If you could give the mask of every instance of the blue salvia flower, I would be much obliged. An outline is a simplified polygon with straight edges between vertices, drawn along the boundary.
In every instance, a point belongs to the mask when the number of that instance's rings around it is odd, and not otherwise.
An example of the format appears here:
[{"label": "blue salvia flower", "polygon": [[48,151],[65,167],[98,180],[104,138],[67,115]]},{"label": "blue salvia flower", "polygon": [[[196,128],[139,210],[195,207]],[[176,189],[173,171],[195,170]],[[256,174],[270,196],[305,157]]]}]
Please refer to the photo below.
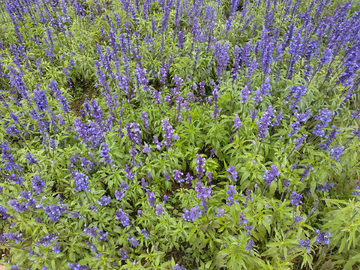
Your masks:
[{"label": "blue salvia flower", "polygon": [[228,20],[226,22],[225,28],[225,32],[226,36],[228,35],[229,31],[230,31],[232,26],[233,18],[231,15]]},{"label": "blue salvia flower", "polygon": [[331,235],[331,233],[323,233],[318,230],[316,230],[317,236],[316,240],[314,241],[318,243],[329,244],[330,240],[329,238]]},{"label": "blue salvia flower", "polygon": [[40,176],[34,176],[31,182],[33,186],[34,191],[36,194],[40,194],[42,192],[46,185],[45,186],[45,181],[41,180],[40,181]]},{"label": "blue salvia flower", "polygon": [[143,229],[142,231],[141,229],[141,234],[143,235],[145,239],[149,239],[149,234],[150,234],[147,230]]},{"label": "blue salvia flower", "polygon": [[156,216],[164,214],[164,208],[162,204],[157,204],[155,207],[155,212]]},{"label": "blue salvia flower", "polygon": [[324,184],[317,186],[315,190],[319,190],[325,192],[323,191],[329,192],[329,189],[334,187],[334,183],[324,183]]},{"label": "blue salvia flower", "polygon": [[38,86],[36,86],[36,90],[34,92],[34,96],[33,98],[38,110],[40,111],[40,112],[48,109],[49,108],[48,103],[46,96],[46,92],[44,90],[40,90],[39,91]]},{"label": "blue salvia flower", "polygon": [[235,48],[233,53],[235,57],[234,60],[234,69],[233,67],[231,71],[232,73],[232,83],[233,85],[238,78],[238,70],[240,59],[240,48],[236,45],[235,44]]},{"label": "blue salvia flower", "polygon": [[300,239],[300,243],[299,247],[302,248],[306,248],[308,253],[310,253],[310,250],[311,244],[310,240],[306,239],[304,240]]},{"label": "blue salvia flower", "polygon": [[244,213],[241,213],[240,218],[240,220],[238,224],[240,224],[238,225],[245,224],[243,225],[247,224],[248,220],[247,221],[246,217]]},{"label": "blue salvia flower", "polygon": [[270,80],[269,76],[268,76],[265,81],[261,86],[261,90],[260,91],[261,95],[268,96],[266,95],[270,95],[270,89],[271,85],[270,84]]},{"label": "blue salvia flower", "polygon": [[239,117],[238,114],[235,114],[235,118],[233,119],[234,125],[234,127],[233,125],[235,131],[239,129],[239,127],[243,125],[241,122]]},{"label": "blue salvia flower", "polygon": [[[262,97],[260,89],[259,91],[258,89],[255,93],[255,94],[251,99],[254,101],[255,105],[262,101]],[[258,110],[253,110],[255,111],[250,111],[252,112],[256,111],[256,114]],[[250,116],[253,118],[253,115]]]},{"label": "blue salvia flower", "polygon": [[94,116],[95,121],[99,126],[103,126],[103,113],[101,108],[98,103],[94,98],[91,102],[91,109],[89,104],[85,103],[84,102],[84,106],[87,104],[87,110],[90,114],[93,118]]},{"label": "blue salvia flower", "polygon": [[103,196],[100,201],[97,201],[98,204],[102,206],[106,206],[108,205],[110,201],[110,197],[106,196]]},{"label": "blue salvia flower", "polygon": [[85,143],[87,142],[88,138],[88,134],[86,125],[82,123],[80,118],[75,118],[74,121],[74,129],[77,134],[78,137]]},{"label": "blue salvia flower", "polygon": [[155,195],[154,192],[151,192],[147,191],[148,199],[151,209],[154,205],[156,200],[156,199],[154,195]]},{"label": "blue salvia flower", "polygon": [[215,46],[214,54],[216,58],[217,62],[216,74],[219,81],[222,74],[225,70],[228,64],[229,60],[229,53],[228,55],[229,46],[228,42],[225,42],[223,46],[220,41],[219,43],[218,41]]},{"label": "blue salvia flower", "polygon": [[173,170],[173,174],[174,172],[173,176],[176,182],[177,181],[179,183],[185,182],[184,181],[184,179],[180,178],[184,175],[183,174],[181,171],[177,170]]},{"label": "blue salvia flower", "polygon": [[5,125],[4,127],[7,135],[12,136],[17,136],[22,132],[18,129],[17,129],[16,125],[11,125],[7,126]]},{"label": "blue salvia flower", "polygon": [[144,125],[146,130],[149,130],[149,126],[147,113],[145,112],[146,111],[142,112],[140,116],[142,121],[143,121]]},{"label": "blue salvia flower", "polygon": [[89,190],[89,182],[88,184],[89,177],[82,173],[80,173],[76,170],[74,170],[73,173],[73,177],[75,184],[75,188],[76,192],[79,192],[83,190],[85,191]]},{"label": "blue salvia flower", "polygon": [[252,110],[250,113],[250,115],[253,122],[257,117],[258,110]]},{"label": "blue salvia flower", "polygon": [[121,247],[119,250],[121,254],[121,260],[124,260],[129,259],[129,258],[126,251],[123,251]]},{"label": "blue salvia flower", "polygon": [[122,189],[121,191],[116,190],[115,192],[115,196],[116,200],[120,201],[125,195],[125,193]]},{"label": "blue salvia flower", "polygon": [[341,147],[336,147],[331,149],[330,152],[331,158],[333,158],[333,159],[338,161],[339,162],[340,162],[340,158],[343,153],[343,152],[345,148],[344,146],[339,146]]},{"label": "blue salvia flower", "polygon": [[61,109],[62,109],[64,113],[68,113],[70,110],[67,99],[64,97],[61,91],[58,86],[56,81],[51,80],[49,84],[49,88],[51,89],[51,92],[54,92],[58,101],[59,101],[61,105]]},{"label": "blue salvia flower", "polygon": [[[161,32],[164,33],[168,26],[168,22],[171,9],[171,8],[173,5],[173,1],[171,0],[169,2],[168,0],[164,10],[163,17],[161,23]],[[161,6],[163,6],[162,4]]]},{"label": "blue salvia flower", "polygon": [[299,206],[297,205],[304,203],[300,200],[304,197],[301,194],[294,191],[293,191],[291,195],[291,199],[290,202],[292,205]]},{"label": "blue salvia flower", "polygon": [[206,175],[208,178],[209,183],[211,183],[214,178],[212,172],[206,172]]},{"label": "blue salvia flower", "polygon": [[116,211],[115,218],[116,220],[120,220],[120,221],[124,227],[128,226],[130,223],[129,215],[125,213],[122,209],[118,209],[120,210],[117,213]]},{"label": "blue salvia flower", "polygon": [[264,113],[260,120],[260,121],[257,122],[257,126],[258,125],[260,129],[258,133],[258,136],[259,140],[262,140],[267,137],[266,134],[268,130],[268,128],[271,122],[271,118],[273,115],[273,110],[271,105],[269,105],[267,109]]},{"label": "blue salvia flower", "polygon": [[7,213],[8,209],[3,207],[3,206],[0,205],[0,215],[1,215],[3,220],[7,219],[7,218],[11,216],[8,214]]},{"label": "blue salvia flower", "polygon": [[52,252],[58,254],[60,253],[60,245],[56,244],[52,249]]},{"label": "blue salvia flower", "polygon": [[275,117],[275,115],[272,116],[275,118],[274,121],[271,125],[272,127],[277,126],[281,125],[280,124],[279,121],[280,123],[283,119],[283,113],[281,112]]},{"label": "blue salvia flower", "polygon": [[189,210],[185,208],[184,210],[183,219],[188,222],[192,221],[194,222],[202,214],[202,210],[198,207],[200,206],[195,206],[197,207],[194,207]]},{"label": "blue salvia flower", "polygon": [[199,154],[196,154],[196,164],[197,164],[195,168],[198,173],[198,177],[200,181],[201,180],[205,171],[204,166],[205,168],[206,163],[206,159],[201,157]]},{"label": "blue salvia flower", "polygon": [[76,263],[69,263],[68,261],[67,266],[71,269],[78,270],[82,270],[89,269],[89,267],[88,266],[84,266]]},{"label": "blue salvia flower", "polygon": [[21,236],[24,234],[20,233],[15,234],[13,233],[2,233],[4,234],[0,234],[0,242],[5,242],[7,240],[14,240],[16,244],[22,241]]},{"label": "blue salvia flower", "polygon": [[57,206],[53,204],[52,204],[49,206],[43,207],[44,210],[47,215],[49,216],[49,220],[55,222],[59,222],[59,217],[64,213],[68,211],[67,209],[67,205]]},{"label": "blue salvia flower", "polygon": [[193,178],[192,174],[191,176],[190,173],[187,173],[186,178],[185,180],[187,184],[190,184],[192,182]]},{"label": "blue salvia flower", "polygon": [[210,187],[206,187],[202,185],[200,181],[198,181],[195,187],[195,191],[198,193],[196,194],[198,198],[199,198],[203,201],[204,201],[209,197],[211,193],[211,189]]},{"label": "blue salvia flower", "polygon": [[303,95],[304,96],[305,95],[307,91],[307,86],[305,85],[301,85],[303,86],[293,86],[290,88],[290,92],[288,96],[285,99],[285,103],[283,104],[287,104],[292,96],[293,97],[294,97],[293,101],[289,106],[289,107],[291,110],[295,110],[298,108],[298,104],[301,100]]},{"label": "blue salvia flower", "polygon": [[97,236],[97,231],[96,233],[97,228],[96,226],[91,228],[88,228],[86,224],[85,223],[83,233],[81,234],[85,234],[90,235],[91,238],[96,238]]},{"label": "blue salvia flower", "polygon": [[265,181],[266,186],[269,186],[273,180],[277,181],[277,176],[281,175],[280,174],[280,172],[278,172],[278,167],[275,165],[271,165],[271,170],[266,170],[263,176],[263,178]]},{"label": "blue salvia flower", "polygon": [[225,212],[225,209],[219,208],[217,210],[216,217],[224,216]]},{"label": "blue salvia flower", "polygon": [[360,196],[360,185],[359,185],[357,186],[356,186],[354,191],[352,191],[352,195],[353,194],[357,196]]},{"label": "blue salvia flower", "polygon": [[235,168],[235,166],[231,166],[233,167],[229,167],[227,170],[228,174],[229,173],[231,174],[226,176],[229,177],[230,177],[231,180],[236,182],[237,180],[237,172]]},{"label": "blue salvia flower", "polygon": [[311,114],[311,109],[310,109],[305,112],[300,114],[295,111],[295,115],[297,118],[295,122],[290,125],[290,134],[289,132],[288,136],[291,137],[299,131],[301,127],[301,123],[303,123],[307,121],[310,118]]},{"label": "blue salvia flower", "polygon": [[129,235],[127,239],[133,247],[139,246],[139,242],[129,233]]},{"label": "blue salvia flower", "polygon": [[22,199],[23,198],[27,200],[27,205],[32,207],[35,208],[36,208],[36,199],[32,198],[31,195],[30,191],[28,192],[23,191],[19,194],[21,194],[20,199]]},{"label": "blue salvia flower", "polygon": [[329,147],[332,142],[336,137],[336,136],[342,132],[338,131],[341,129],[337,129],[334,125],[333,127],[333,129],[330,133],[328,137],[327,135],[327,140],[325,142],[320,144],[319,149],[322,149],[329,150]]},{"label": "blue salvia flower", "polygon": [[98,212],[98,210],[96,206],[94,205],[90,205],[89,207],[92,211],[97,212]]},{"label": "blue salvia flower", "polygon": [[108,232],[104,232],[103,229],[101,229],[98,234],[99,234],[99,238],[102,240],[107,241]]},{"label": "blue salvia flower", "polygon": [[108,148],[108,144],[103,144],[101,149],[100,156],[101,158],[105,158],[104,159],[107,164],[111,164],[112,162],[111,158],[110,160],[110,154],[109,156],[110,149]]},{"label": "blue salvia flower", "polygon": [[136,65],[135,73],[137,81],[138,87],[141,86],[144,88],[145,92],[150,92],[149,84],[148,80],[146,76],[146,72],[144,68],[143,70],[141,63],[139,62],[137,62],[137,67]]},{"label": "blue salvia flower", "polygon": [[330,62],[332,60],[333,56],[333,50],[330,48],[326,48],[323,53],[323,55],[320,59],[318,66],[318,70],[319,69],[326,63]]},{"label": "blue salvia flower", "polygon": [[247,225],[242,227],[244,228],[242,229],[246,229],[247,231],[247,235],[251,234],[250,233],[250,230],[254,227],[251,225]]},{"label": "blue salvia flower", "polygon": [[[248,101],[248,98],[251,92],[250,90],[250,86],[248,82],[243,89],[241,91],[241,97],[240,102],[243,104]],[[259,97],[256,97],[254,101],[256,104],[258,102],[255,102],[255,100]],[[260,95],[260,90],[259,93]]]},{"label": "blue salvia flower", "polygon": [[323,109],[325,110],[319,110],[319,115],[315,116],[314,119],[319,121],[321,122],[317,124],[314,129],[313,134],[318,136],[320,137],[324,137],[325,135],[325,133],[323,129],[325,126],[326,128],[329,122],[330,124],[331,120],[332,115],[333,117],[333,112],[331,111],[327,108]]},{"label": "blue salvia flower", "polygon": [[176,264],[176,265],[172,267],[173,269],[174,270],[186,270],[186,268],[184,266]]},{"label": "blue salvia flower", "polygon": [[170,124],[168,118],[164,118],[166,119],[162,120],[162,128],[165,133],[164,136],[165,140],[163,143],[166,147],[167,149],[172,146],[174,141],[180,139],[178,135],[178,134],[175,133],[175,131]]},{"label": "blue salvia flower", "polygon": [[301,180],[305,179],[306,176],[310,175],[310,170],[314,170],[314,167],[313,169],[309,163],[306,168],[301,176],[302,176]]},{"label": "blue salvia flower", "polygon": [[128,135],[127,133],[129,139],[133,144],[133,145],[137,144],[141,144],[142,143],[141,134],[140,125],[135,123],[127,123],[126,125],[126,129],[128,133]]},{"label": "blue salvia flower", "polygon": [[248,243],[247,247],[245,249],[246,251],[250,251],[253,250],[254,245],[254,241],[253,240],[249,240]]},{"label": "blue salvia flower", "polygon": [[298,149],[303,143],[305,139],[307,136],[306,134],[301,137],[294,140],[295,144],[294,149]]},{"label": "blue salvia flower", "polygon": [[294,215],[293,220],[294,218],[293,224],[298,223],[303,220],[304,220],[304,217],[301,215],[297,215],[296,211],[295,213],[294,211]]},{"label": "blue salvia flower", "polygon": [[14,200],[10,199],[9,202],[9,206],[13,208],[14,208],[14,210],[20,213],[24,212],[29,211],[29,207],[28,203],[21,203],[17,200]]},{"label": "blue salvia flower", "polygon": [[237,191],[233,185],[229,185],[226,194],[227,194],[229,195],[225,198],[229,200],[229,202],[227,202],[227,206],[228,204],[229,206],[233,205],[234,201],[233,195],[237,193]]}]

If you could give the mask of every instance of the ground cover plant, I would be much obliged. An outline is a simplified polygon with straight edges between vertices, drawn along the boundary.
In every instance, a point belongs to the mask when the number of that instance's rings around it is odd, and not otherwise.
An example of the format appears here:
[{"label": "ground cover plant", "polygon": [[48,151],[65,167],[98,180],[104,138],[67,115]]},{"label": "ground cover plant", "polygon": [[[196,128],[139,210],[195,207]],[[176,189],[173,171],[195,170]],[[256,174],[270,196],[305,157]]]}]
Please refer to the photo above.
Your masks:
[{"label": "ground cover plant", "polygon": [[335,269],[358,269],[360,262],[360,171],[359,167],[360,113],[359,95],[360,73],[360,4],[354,1],[306,0],[301,1],[179,0],[1,0],[0,55],[0,171],[0,246],[8,269]]}]

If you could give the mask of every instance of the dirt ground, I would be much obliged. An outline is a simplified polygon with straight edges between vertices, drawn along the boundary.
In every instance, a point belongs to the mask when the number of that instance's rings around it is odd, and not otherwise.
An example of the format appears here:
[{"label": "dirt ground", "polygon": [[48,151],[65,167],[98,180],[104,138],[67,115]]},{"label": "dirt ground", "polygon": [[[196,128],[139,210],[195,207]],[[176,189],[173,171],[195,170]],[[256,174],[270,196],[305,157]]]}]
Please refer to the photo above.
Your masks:
[{"label": "dirt ground", "polygon": [[0,265],[0,270],[5,270],[6,269],[4,265]]}]

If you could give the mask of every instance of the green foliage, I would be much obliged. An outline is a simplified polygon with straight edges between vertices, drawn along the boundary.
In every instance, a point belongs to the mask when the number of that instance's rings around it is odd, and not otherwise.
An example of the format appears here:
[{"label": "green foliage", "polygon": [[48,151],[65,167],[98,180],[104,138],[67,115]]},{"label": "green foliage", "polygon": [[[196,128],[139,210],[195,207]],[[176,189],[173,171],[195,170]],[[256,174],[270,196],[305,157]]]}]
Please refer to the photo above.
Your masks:
[{"label": "green foliage", "polygon": [[[262,50],[255,52],[256,42],[261,42],[269,4],[274,11],[273,25],[267,34],[271,37],[278,35],[278,44],[285,44],[291,23],[299,30],[310,1],[301,2],[294,16],[283,16],[289,2],[275,3],[263,1],[239,1],[233,15],[231,9],[232,1],[207,1],[199,3],[198,26],[194,24],[193,6],[196,2],[176,1],[169,13],[168,25],[163,30],[167,2],[156,1],[151,3],[144,18],[145,1],[130,1],[134,10],[128,10],[123,6],[126,1],[81,1],[86,16],[81,15],[71,1],[61,1],[45,12],[50,3],[34,1],[14,18],[9,17],[10,1],[1,1],[0,96],[0,143],[10,142],[11,151],[7,153],[2,145],[0,205],[8,210],[0,213],[0,248],[7,251],[4,260],[25,269],[67,269],[73,262],[94,269],[172,269],[178,265],[191,269],[354,269],[360,265],[360,205],[358,200],[360,175],[358,138],[355,133],[359,127],[359,120],[352,116],[359,108],[359,94],[343,102],[350,86],[338,82],[347,47],[356,46],[350,42],[339,49],[336,56],[309,79],[304,79],[305,63],[316,69],[328,43],[331,29],[321,39],[318,49],[319,56],[308,59],[304,53],[294,65],[294,75],[288,76],[292,55],[287,45],[281,60],[269,63],[270,95],[262,95],[262,102],[254,102],[255,91],[263,90],[266,79],[261,62],[248,79],[249,66],[240,60],[237,80],[233,78],[234,50],[252,42],[251,60],[261,60]],[[326,107],[334,113],[330,124],[323,129],[327,137],[315,136],[313,131],[319,121],[314,118]],[[296,112],[289,107],[289,93],[293,86],[306,86],[308,92],[300,99]],[[218,44],[229,46],[229,60],[219,77],[218,70],[221,60],[214,53]],[[274,114],[263,141],[259,136],[262,118],[269,105],[273,108]],[[42,23],[40,10],[53,19],[64,16],[63,3],[68,9],[69,21],[63,21],[64,31],[48,18]],[[49,86],[50,81],[56,81],[60,91],[71,107],[69,113],[64,113],[62,101]],[[288,136],[301,113],[311,109],[312,113],[293,136]],[[77,192],[76,171],[88,177],[89,189]],[[44,89],[49,108],[40,111],[35,95],[39,89]],[[265,173],[275,165],[280,173],[276,181],[266,184]],[[321,148],[333,130],[333,125],[342,130],[325,150]],[[53,221],[47,207],[52,205],[67,208]],[[331,150],[339,146],[346,147],[340,161],[335,160]],[[134,144],[129,123],[139,124],[139,137]],[[196,29],[211,29],[210,39],[192,34]],[[38,176],[47,187],[37,193],[32,182]],[[92,125],[85,137],[98,133],[89,139],[82,138],[80,123]],[[302,203],[292,204],[292,192],[302,193]],[[330,242],[319,241],[318,231],[331,234]],[[243,89],[251,85],[251,95],[246,102],[242,101]],[[51,234],[57,239],[48,245],[40,244],[43,238]],[[330,3],[322,15],[337,12],[335,3]],[[146,71],[146,83],[139,82],[139,67]],[[306,143],[299,147],[294,147],[301,135],[307,135]],[[358,9],[351,3],[347,17],[356,16]],[[2,233],[22,234],[19,243]],[[128,225],[117,215],[120,209],[129,217]],[[183,11],[177,23],[176,3],[181,3]],[[201,188],[211,188],[209,196],[201,199]],[[168,119],[173,131],[170,138],[163,119]],[[115,52],[110,35],[112,30],[118,42]],[[180,30],[184,30],[184,41],[180,48],[178,37]],[[109,147],[110,163],[106,162],[103,149]],[[37,201],[31,204],[22,192],[27,192]],[[234,128],[235,114],[241,121],[241,128]],[[26,153],[31,153],[38,163],[29,163]],[[277,126],[274,119],[280,111],[284,115]],[[110,198],[108,206],[99,203],[104,196]],[[28,206],[20,212],[13,201]],[[182,173],[182,181],[176,180],[175,169]],[[96,238],[87,233],[86,228],[95,229]],[[106,241],[99,236],[100,230],[108,233]],[[155,91],[159,91],[162,103],[156,102]],[[230,17],[234,20],[228,32],[226,26]],[[199,157],[206,159],[204,166],[199,168]],[[15,183],[13,176],[21,177],[23,184]],[[315,29],[309,40],[318,41]],[[14,125],[19,132],[9,132],[9,125]],[[148,128],[141,115],[144,111],[147,115]],[[50,47],[54,54],[52,59],[46,52]],[[8,169],[12,161],[20,167]],[[311,241],[309,247],[302,245],[303,240]],[[230,187],[236,188],[236,193],[229,195]],[[273,57],[281,47],[276,47],[271,53]],[[236,179],[232,179],[231,169],[237,173]],[[99,105],[99,110],[94,112],[95,100]],[[53,251],[56,245],[60,246],[59,254]],[[155,204],[149,203],[153,191]],[[50,28],[52,33],[52,46],[48,34]],[[168,65],[163,79],[161,70]],[[124,196],[119,199],[118,191],[124,191]],[[160,203],[164,213],[157,213]],[[183,79],[178,87],[176,77]],[[13,121],[13,112],[20,120]],[[316,24],[321,18],[311,18]],[[209,15],[213,7],[215,16]],[[358,85],[352,92],[358,93]]]}]

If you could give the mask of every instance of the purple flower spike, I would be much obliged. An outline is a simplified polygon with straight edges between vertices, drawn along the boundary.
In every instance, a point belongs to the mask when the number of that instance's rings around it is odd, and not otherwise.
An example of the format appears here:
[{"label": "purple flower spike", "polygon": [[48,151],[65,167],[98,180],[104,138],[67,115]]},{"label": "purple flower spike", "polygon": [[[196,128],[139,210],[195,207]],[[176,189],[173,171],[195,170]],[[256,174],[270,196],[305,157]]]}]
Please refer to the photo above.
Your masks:
[{"label": "purple flower spike", "polygon": [[32,182],[31,180],[33,187],[33,188],[36,194],[41,194],[39,193],[43,192],[43,190],[45,187],[45,181],[42,180],[41,181],[39,176],[34,176]]},{"label": "purple flower spike", "polygon": [[237,172],[235,168],[235,166],[233,166],[229,168],[228,167],[227,172],[231,174],[226,176],[229,177],[230,177],[231,180],[236,182],[237,180]]},{"label": "purple flower spike", "polygon": [[146,112],[144,112],[146,111],[142,112],[140,116],[142,121],[143,121],[144,125],[146,130],[149,130],[148,117]]},{"label": "purple flower spike", "polygon": [[154,192],[151,192],[147,191],[148,196],[148,200],[151,208],[154,206],[156,199],[154,195]]},{"label": "purple flower spike", "polygon": [[129,215],[125,213],[122,209],[118,209],[120,210],[116,213],[115,218],[116,220],[120,220],[120,221],[124,227],[128,226],[130,223]]},{"label": "purple flower spike", "polygon": [[165,145],[167,149],[172,146],[173,146],[174,141],[180,139],[178,135],[178,134],[175,133],[175,131],[170,124],[168,118],[164,118],[166,119],[162,120],[162,127],[164,132],[165,132],[164,136],[165,140],[163,144]]},{"label": "purple flower spike", "polygon": [[108,147],[108,143],[107,145],[106,143],[102,145],[102,148],[100,153],[100,157],[104,158],[104,159],[107,164],[111,164],[112,162],[111,158],[110,160],[110,154],[109,156],[110,149]]},{"label": "purple flower spike", "polygon": [[243,125],[241,122],[239,117],[238,114],[235,114],[235,117],[233,121],[234,123],[234,129],[235,131],[239,129],[239,127]]},{"label": "purple flower spike", "polygon": [[247,224],[248,220],[247,221],[246,217],[244,213],[241,213],[240,218],[240,220],[238,224],[240,224],[238,225],[245,224],[243,225]]},{"label": "purple flower spike", "polygon": [[206,159],[201,157],[199,154],[196,154],[196,162],[197,164],[195,168],[198,173],[198,177],[200,181],[201,180],[205,171],[204,168],[206,164]]},{"label": "purple flower spike", "polygon": [[270,185],[273,180],[277,181],[277,178],[275,178],[281,174],[278,171],[278,167],[272,164],[270,172],[269,170],[266,170],[263,176],[263,178],[265,181],[265,183],[267,186]]},{"label": "purple flower spike", "polygon": [[82,173],[77,172],[79,171],[74,170],[73,174],[73,178],[75,183],[75,188],[76,192],[79,192],[83,190],[85,191],[89,190],[89,182],[88,184],[89,177]]},{"label": "purple flower spike", "polygon": [[199,180],[196,185],[195,190],[197,193],[197,197],[203,200],[203,201],[207,199],[210,196],[211,192],[211,188],[203,186]]},{"label": "purple flower spike", "polygon": [[333,117],[333,112],[331,111],[327,108],[323,109],[325,110],[319,110],[319,115],[315,116],[314,119],[319,121],[321,122],[317,124],[314,129],[313,134],[318,136],[320,137],[324,137],[325,135],[325,133],[323,129],[325,126],[326,128],[329,122],[330,124],[331,120],[332,115]]},{"label": "purple flower spike", "polygon": [[304,240],[300,239],[300,243],[299,247],[302,248],[306,248],[308,253],[310,253],[310,250],[311,244],[310,240],[306,239]]},{"label": "purple flower spike", "polygon": [[156,216],[164,214],[164,208],[162,204],[158,204],[154,207],[156,208],[155,212]]},{"label": "purple flower spike", "polygon": [[271,122],[271,118],[273,115],[273,110],[271,105],[269,105],[267,109],[264,113],[260,120],[260,121],[257,122],[257,126],[258,125],[260,129],[258,134],[258,138],[261,140],[262,140],[267,137],[266,134],[268,130],[268,128]]},{"label": "purple flower spike", "polygon": [[46,96],[46,92],[43,90],[39,90],[37,85],[36,89],[38,90],[34,91],[34,97],[33,97],[37,107],[40,112],[45,110],[49,108],[48,103]]},{"label": "purple flower spike", "polygon": [[303,203],[301,200],[303,197],[301,194],[294,191],[293,191],[291,195],[291,199],[290,203],[293,205],[297,206]]},{"label": "purple flower spike", "polygon": [[174,172],[173,176],[175,180],[179,183],[185,182],[183,181],[185,180],[181,178],[183,175],[183,173],[178,170],[173,170],[173,174]]},{"label": "purple flower spike", "polygon": [[191,210],[183,209],[185,210],[183,215],[183,219],[188,222],[193,221],[193,222],[202,214],[202,210],[200,210],[199,206],[197,206],[190,209]]},{"label": "purple flower spike", "polygon": [[331,233],[323,233],[318,230],[316,230],[317,236],[316,240],[314,241],[318,243],[329,244],[330,240],[329,238],[331,235]]},{"label": "purple flower spike", "polygon": [[233,185],[229,185],[226,194],[228,194],[228,197],[225,198],[231,201],[227,202],[227,203],[230,207],[234,202],[234,200],[233,195],[237,193],[237,191]]},{"label": "purple flower spike", "polygon": [[254,245],[254,241],[253,240],[249,240],[248,243],[247,247],[245,249],[246,251],[250,251],[253,250]]},{"label": "purple flower spike", "polygon": [[106,206],[108,205],[110,201],[110,197],[106,196],[103,196],[100,201],[97,202],[98,204],[102,206]]},{"label": "purple flower spike", "polygon": [[343,153],[343,152],[345,148],[346,147],[342,146],[340,147],[336,147],[330,150],[330,154],[333,159],[338,161],[339,162],[340,162],[340,158]]}]

